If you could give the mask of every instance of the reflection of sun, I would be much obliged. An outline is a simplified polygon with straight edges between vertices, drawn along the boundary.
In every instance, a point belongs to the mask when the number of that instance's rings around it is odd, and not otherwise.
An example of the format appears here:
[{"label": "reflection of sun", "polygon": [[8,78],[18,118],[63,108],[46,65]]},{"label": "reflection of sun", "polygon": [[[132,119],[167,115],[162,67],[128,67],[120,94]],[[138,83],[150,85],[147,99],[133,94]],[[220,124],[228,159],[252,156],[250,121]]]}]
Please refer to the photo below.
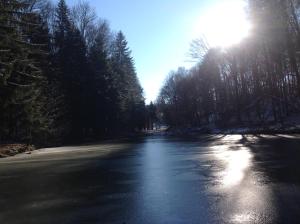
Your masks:
[{"label": "reflection of sun", "polygon": [[224,186],[232,186],[237,184],[241,182],[244,177],[246,169],[250,166],[251,158],[251,154],[249,150],[245,148],[242,148],[238,150],[230,150],[223,148],[215,151],[217,158],[221,160],[225,165],[225,169],[222,173],[222,182]]},{"label": "reflection of sun", "polygon": [[237,215],[234,215],[231,221],[234,223],[249,223],[249,222],[254,220],[255,214],[241,214]]},{"label": "reflection of sun", "polygon": [[230,186],[238,183],[243,179],[245,170],[249,165],[251,156],[248,150],[244,149],[241,150],[228,152],[226,156],[223,158],[227,161],[228,165],[223,179],[223,184],[227,186]]},{"label": "reflection of sun", "polygon": [[210,8],[205,14],[201,16],[200,21],[195,29],[197,29],[197,36],[203,36],[211,47],[227,47],[239,43],[240,41],[248,36],[251,28],[251,26],[246,14],[245,9],[246,6],[244,0],[226,0]]}]

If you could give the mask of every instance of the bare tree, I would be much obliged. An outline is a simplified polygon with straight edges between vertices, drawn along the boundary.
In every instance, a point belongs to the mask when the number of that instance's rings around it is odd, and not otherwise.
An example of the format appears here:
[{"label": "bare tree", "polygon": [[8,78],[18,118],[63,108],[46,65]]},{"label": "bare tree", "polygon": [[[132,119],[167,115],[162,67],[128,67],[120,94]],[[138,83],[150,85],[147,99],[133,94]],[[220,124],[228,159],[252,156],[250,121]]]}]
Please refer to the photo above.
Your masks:
[{"label": "bare tree", "polygon": [[71,12],[71,18],[76,27],[78,28],[81,34],[86,41],[88,34],[89,33],[90,33],[93,26],[94,26],[97,16],[95,11],[90,5],[87,1],[80,0],[72,9]]},{"label": "bare tree", "polygon": [[189,55],[192,61],[201,61],[206,54],[210,48],[209,44],[208,43],[204,37],[200,38],[198,38],[193,40],[190,45]]}]

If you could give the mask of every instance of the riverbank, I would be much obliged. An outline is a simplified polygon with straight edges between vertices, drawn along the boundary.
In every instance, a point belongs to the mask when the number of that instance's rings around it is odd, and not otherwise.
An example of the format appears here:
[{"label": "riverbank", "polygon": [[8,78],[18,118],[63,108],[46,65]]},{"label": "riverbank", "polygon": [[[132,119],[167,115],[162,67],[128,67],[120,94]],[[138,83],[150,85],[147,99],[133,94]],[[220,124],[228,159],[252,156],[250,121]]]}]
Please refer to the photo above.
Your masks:
[{"label": "riverbank", "polygon": [[3,158],[16,155],[20,153],[30,153],[34,150],[36,149],[33,145],[23,144],[0,144],[0,158]]},{"label": "riverbank", "polygon": [[172,127],[168,128],[165,132],[166,135],[190,135],[211,134],[256,134],[254,135],[261,134],[300,134],[300,125],[287,125],[275,124],[277,125],[255,126],[250,127],[242,126],[229,127],[223,128],[219,128],[208,126],[198,127],[200,128],[194,127],[187,128],[185,127]]},{"label": "riverbank", "polygon": [[[178,128],[172,127],[154,130],[150,130],[142,132],[136,133],[131,133],[126,135],[115,137],[108,137],[98,141],[92,140],[76,144],[77,145],[85,146],[97,144],[106,144],[126,142],[147,136],[155,135],[178,136],[197,136],[209,134],[215,135],[221,134],[225,135],[236,134],[250,134],[257,135],[264,134],[268,135],[279,134],[300,134],[300,125],[283,125],[278,124],[274,125],[262,126],[257,126],[247,127],[243,126],[228,128],[217,128],[209,126],[205,126],[197,128],[196,127],[190,128],[176,127]],[[17,154],[24,153],[30,154],[38,148],[33,145],[23,144],[0,144],[0,158],[4,158],[17,155]],[[73,144],[63,144],[59,145],[48,146],[48,147],[63,148],[71,149]]]},{"label": "riverbank", "polygon": [[136,140],[143,137],[148,135],[147,133],[143,132],[137,132],[135,133],[129,133],[121,135],[113,136],[106,137],[98,140],[94,139],[87,139],[83,140],[80,142],[73,142],[57,144],[39,145],[40,146],[25,144],[12,143],[10,144],[1,144],[0,142],[0,159],[3,158],[14,156],[23,153],[29,154],[37,152],[38,153],[42,151],[58,151],[55,149],[58,149],[63,152],[66,151],[71,151],[74,146],[80,146],[84,149],[89,148],[89,146],[93,145],[106,144],[119,144],[125,142],[131,142],[131,140]]}]

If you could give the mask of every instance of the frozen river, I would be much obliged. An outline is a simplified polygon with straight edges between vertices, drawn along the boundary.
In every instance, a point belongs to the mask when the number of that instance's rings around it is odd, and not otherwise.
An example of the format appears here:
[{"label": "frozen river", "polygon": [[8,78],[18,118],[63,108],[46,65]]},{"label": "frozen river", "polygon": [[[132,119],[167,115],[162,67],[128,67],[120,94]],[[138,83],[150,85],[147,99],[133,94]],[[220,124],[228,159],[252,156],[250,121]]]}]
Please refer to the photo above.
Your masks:
[{"label": "frozen river", "polygon": [[170,224],[184,223],[188,224],[209,223],[299,223],[300,217],[300,136],[290,135],[215,135],[213,136],[203,136],[197,139],[185,139],[157,136],[141,138],[135,141],[108,143],[93,145],[47,149],[38,150],[30,155],[21,155],[0,160],[0,223],[6,224],[27,223],[40,224],[47,223],[51,224],[72,223],[153,224],[157,223]]}]

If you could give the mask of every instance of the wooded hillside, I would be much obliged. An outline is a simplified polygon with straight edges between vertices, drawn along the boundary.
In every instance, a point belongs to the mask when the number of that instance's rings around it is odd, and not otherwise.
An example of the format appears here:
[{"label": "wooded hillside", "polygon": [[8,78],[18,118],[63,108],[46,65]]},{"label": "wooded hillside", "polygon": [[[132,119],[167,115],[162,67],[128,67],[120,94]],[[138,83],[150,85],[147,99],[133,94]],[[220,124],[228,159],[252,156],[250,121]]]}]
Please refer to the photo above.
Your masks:
[{"label": "wooded hillside", "polygon": [[229,127],[241,125],[262,125],[270,123],[282,123],[291,116],[300,114],[300,68],[299,64],[300,56],[300,29],[299,24],[300,2],[295,0],[249,0],[247,12],[253,26],[250,36],[239,44],[226,48],[211,48],[201,39],[193,41],[191,52],[193,57],[197,59],[199,63],[190,70],[181,68],[171,73],[162,88],[158,101],[159,108],[168,124],[172,126],[199,127],[206,125],[222,127]]},{"label": "wooded hillside", "polygon": [[70,9],[63,0],[59,0],[58,5],[53,5],[50,1],[40,0],[0,0],[0,142],[23,142],[45,144],[79,141],[85,138],[96,138],[139,129],[143,127],[145,110],[143,92],[136,74],[134,63],[125,35],[120,31],[116,33],[112,32],[107,21],[99,19],[88,3],[82,1]]}]

